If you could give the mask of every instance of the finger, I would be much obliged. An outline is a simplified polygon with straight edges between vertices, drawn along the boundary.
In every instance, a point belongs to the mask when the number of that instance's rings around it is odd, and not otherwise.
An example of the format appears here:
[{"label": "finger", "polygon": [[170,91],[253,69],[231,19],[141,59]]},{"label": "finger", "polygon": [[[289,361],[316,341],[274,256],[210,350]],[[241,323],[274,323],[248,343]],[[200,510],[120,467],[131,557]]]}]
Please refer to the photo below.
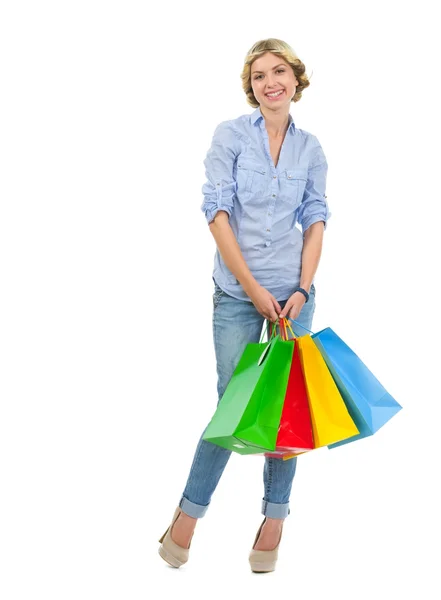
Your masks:
[{"label": "finger", "polygon": [[295,305],[293,305],[290,310],[289,315],[290,318],[294,320],[297,318],[298,314],[298,307]]},{"label": "finger", "polygon": [[273,304],[278,315],[280,315],[281,310],[282,310],[280,305],[277,300],[273,297],[272,298]]},{"label": "finger", "polygon": [[292,306],[292,302],[288,301],[285,306],[283,310],[282,309],[279,315],[280,318],[284,318],[289,312],[290,311]]},{"label": "finger", "polygon": [[270,307],[268,313],[268,317],[273,323],[277,322],[278,318],[278,316],[274,308],[275,307]]}]

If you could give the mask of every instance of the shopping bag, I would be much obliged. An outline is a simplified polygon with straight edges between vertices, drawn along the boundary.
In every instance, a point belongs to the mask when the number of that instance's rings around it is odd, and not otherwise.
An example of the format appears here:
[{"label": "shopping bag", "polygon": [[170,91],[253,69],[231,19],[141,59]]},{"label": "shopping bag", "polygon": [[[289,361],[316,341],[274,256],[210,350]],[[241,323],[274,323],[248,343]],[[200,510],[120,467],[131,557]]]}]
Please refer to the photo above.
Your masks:
[{"label": "shopping bag", "polygon": [[329,369],[351,416],[357,426],[359,434],[329,445],[330,449],[335,447],[372,435],[394,416],[402,407],[386,390],[357,355],[329,326],[311,337],[319,350]]},{"label": "shopping bag", "polygon": [[[291,456],[314,448],[314,444],[310,412],[305,381],[302,368],[298,346],[295,339],[295,335],[287,319],[280,319],[276,325],[279,329],[281,338],[294,344],[293,355],[285,398],[276,443],[275,453],[266,453],[265,456],[283,457],[288,454]],[[292,333],[292,339],[288,338],[288,329]]]},{"label": "shopping bag", "polygon": [[314,448],[314,444],[311,419],[305,382],[299,353],[298,342],[291,340],[294,346],[293,356],[287,388],[276,444],[276,448],[284,448],[288,449],[292,452],[301,452],[307,449],[309,450]]},{"label": "shopping bag", "polygon": [[296,338],[300,353],[302,366],[305,379],[312,423],[314,442],[314,448],[326,446],[357,435],[359,431],[352,418],[337,387],[322,355],[310,335],[306,335]]},{"label": "shopping bag", "polygon": [[279,335],[275,335],[266,343],[248,343],[230,381],[204,434],[203,439],[241,454],[256,454],[275,449],[279,425],[284,402],[294,347],[292,343],[282,340]]}]

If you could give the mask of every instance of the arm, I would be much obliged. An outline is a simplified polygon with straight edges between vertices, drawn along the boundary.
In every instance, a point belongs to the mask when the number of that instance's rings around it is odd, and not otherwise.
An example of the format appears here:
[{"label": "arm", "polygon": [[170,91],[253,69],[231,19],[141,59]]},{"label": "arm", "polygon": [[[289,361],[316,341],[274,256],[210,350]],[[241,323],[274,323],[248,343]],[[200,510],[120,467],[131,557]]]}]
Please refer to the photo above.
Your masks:
[{"label": "arm", "polygon": [[[313,279],[318,267],[322,251],[323,237],[327,222],[331,215],[326,199],[325,190],[328,165],[322,149],[317,139],[317,144],[312,162],[308,172],[308,179],[303,198],[298,213],[298,221],[302,227],[304,239],[302,254],[302,262],[300,282],[300,287],[309,292]],[[302,293],[296,291],[288,300],[280,316],[282,318],[288,314],[292,320],[297,318],[306,300]]]},{"label": "arm", "polygon": [[248,267],[229,223],[229,217],[227,212],[219,211],[212,222],[208,225],[215,240],[220,253],[227,267],[236,277],[260,314],[273,322],[277,322],[281,307],[273,295],[256,281]]},{"label": "arm", "polygon": [[224,211],[228,217],[233,213],[237,184],[233,176],[234,163],[241,150],[241,146],[232,126],[227,120],[217,126],[214,132],[211,144],[204,161],[206,181],[202,187],[202,191],[204,198],[201,208],[205,215],[208,225],[214,220],[219,211]]},{"label": "arm", "polygon": [[249,296],[258,285],[249,268],[242,254],[233,231],[229,223],[229,217],[227,212],[219,211],[214,219],[209,225],[210,230],[214,238],[220,253],[226,265],[243,287],[245,293]]},{"label": "arm", "polygon": [[326,184],[328,168],[327,161],[322,148],[317,139],[315,138],[316,143],[310,165],[308,169],[308,178],[302,200],[297,213],[297,221],[301,226],[305,240],[309,229],[315,223],[322,221],[326,231],[327,222],[331,216],[326,198]]},{"label": "arm", "polygon": [[327,161],[322,148],[315,136],[314,139],[316,144],[308,172],[308,179],[303,198],[298,213],[298,221],[302,228],[304,239],[302,254],[302,266],[300,282],[300,287],[309,292],[312,281],[317,270],[321,255],[324,232],[331,214],[326,199],[326,183],[328,167]]},{"label": "arm", "polygon": [[311,284],[318,267],[321,255],[322,249],[324,230],[325,229],[323,221],[313,223],[304,234],[304,241],[302,253],[302,266],[300,282],[300,286],[308,292],[309,292]]},{"label": "arm", "polygon": [[241,149],[240,144],[229,122],[222,122],[215,130],[211,146],[204,162],[207,180],[202,189],[204,196],[204,201],[201,208],[204,212],[211,232],[214,238],[221,256],[227,267],[240,283],[260,314],[266,318],[276,321],[281,308],[276,299],[264,288],[257,283],[246,263],[229,222],[229,217],[234,209],[234,201],[237,188],[237,184],[233,177],[233,170],[234,162]]},{"label": "arm", "polygon": [[202,188],[204,199],[202,206],[208,224],[223,260],[228,268],[242,285],[247,296],[253,287],[257,283],[251,273],[246,263],[229,222],[229,218],[233,211],[237,186],[233,176],[233,167],[236,159],[241,150],[240,144],[229,121],[221,123],[216,127],[211,144],[204,162],[205,167],[206,181]]}]

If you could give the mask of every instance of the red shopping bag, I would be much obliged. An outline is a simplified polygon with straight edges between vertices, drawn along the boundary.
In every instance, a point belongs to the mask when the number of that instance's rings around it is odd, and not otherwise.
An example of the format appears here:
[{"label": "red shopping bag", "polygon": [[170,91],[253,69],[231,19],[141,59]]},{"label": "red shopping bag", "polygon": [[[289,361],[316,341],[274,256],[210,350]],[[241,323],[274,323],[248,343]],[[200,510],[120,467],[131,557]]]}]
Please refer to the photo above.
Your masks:
[{"label": "red shopping bag", "polygon": [[[306,385],[303,372],[298,346],[294,338],[291,341],[295,344],[288,383],[277,438],[275,451],[270,453],[265,453],[265,456],[273,456],[278,458],[295,453],[302,453],[314,448],[314,443],[311,419]],[[288,339],[286,328],[286,321],[279,323],[280,327],[281,335],[284,339]]]},{"label": "red shopping bag", "polygon": [[295,345],[289,378],[276,444],[276,449],[281,448],[289,450],[293,452],[301,452],[305,450],[310,450],[314,448],[314,444],[311,419],[306,386],[303,373],[298,346],[294,339],[292,340]]}]

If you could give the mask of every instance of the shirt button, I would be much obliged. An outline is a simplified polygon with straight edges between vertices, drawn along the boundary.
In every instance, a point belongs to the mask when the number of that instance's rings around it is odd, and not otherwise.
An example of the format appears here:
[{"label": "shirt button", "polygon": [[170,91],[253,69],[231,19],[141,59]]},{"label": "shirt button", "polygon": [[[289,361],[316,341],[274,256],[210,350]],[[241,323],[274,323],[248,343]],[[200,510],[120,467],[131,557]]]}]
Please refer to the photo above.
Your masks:
[{"label": "shirt button", "polygon": [[275,179],[278,177],[275,175],[272,177]]},{"label": "shirt button", "polygon": [[266,229],[267,232],[271,231],[269,230],[271,229]]},{"label": "shirt button", "polygon": [[277,195],[273,194],[272,193],[272,197],[275,197]]},{"label": "shirt button", "polygon": [[267,241],[266,243],[265,241],[265,244],[267,247],[270,246],[271,242]]}]

